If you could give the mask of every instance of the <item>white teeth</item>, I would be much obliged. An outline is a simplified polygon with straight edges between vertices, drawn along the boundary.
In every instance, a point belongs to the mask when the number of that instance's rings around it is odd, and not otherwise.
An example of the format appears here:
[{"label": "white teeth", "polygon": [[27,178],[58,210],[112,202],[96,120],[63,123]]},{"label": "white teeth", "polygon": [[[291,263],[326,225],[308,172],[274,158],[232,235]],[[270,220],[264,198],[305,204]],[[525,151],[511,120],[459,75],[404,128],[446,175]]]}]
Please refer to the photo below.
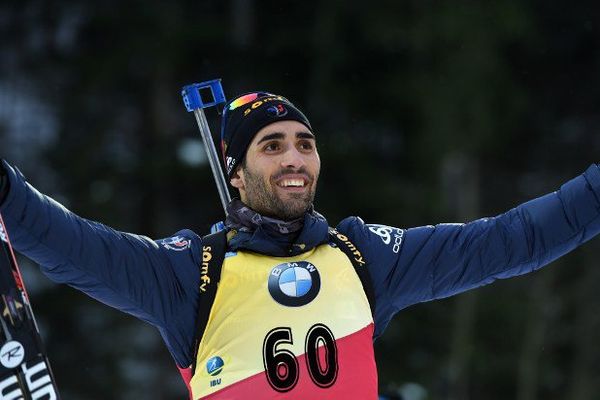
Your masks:
[{"label": "white teeth", "polygon": [[281,186],[286,187],[303,187],[304,185],[304,181],[301,179],[289,179],[282,181]]}]

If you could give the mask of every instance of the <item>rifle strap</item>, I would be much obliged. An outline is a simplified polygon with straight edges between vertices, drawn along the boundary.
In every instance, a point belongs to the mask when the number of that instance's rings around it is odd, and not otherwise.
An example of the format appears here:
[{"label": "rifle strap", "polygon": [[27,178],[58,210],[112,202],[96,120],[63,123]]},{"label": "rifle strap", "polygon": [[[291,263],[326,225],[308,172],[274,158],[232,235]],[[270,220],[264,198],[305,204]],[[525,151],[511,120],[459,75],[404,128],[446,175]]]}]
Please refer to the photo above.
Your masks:
[{"label": "rifle strap", "polygon": [[375,318],[375,296],[371,277],[367,269],[367,261],[363,258],[362,254],[356,246],[351,242],[347,236],[340,233],[335,228],[329,228],[329,235],[331,240],[350,260],[360,280],[368,300],[373,318]]},{"label": "rifle strap", "polygon": [[196,326],[192,364],[192,377],[195,372],[197,354],[201,340],[207,324],[210,313],[216,294],[221,275],[221,270],[225,255],[227,242],[227,230],[222,230],[202,238],[202,259],[200,267],[200,291],[198,305],[198,314],[196,320]]}]

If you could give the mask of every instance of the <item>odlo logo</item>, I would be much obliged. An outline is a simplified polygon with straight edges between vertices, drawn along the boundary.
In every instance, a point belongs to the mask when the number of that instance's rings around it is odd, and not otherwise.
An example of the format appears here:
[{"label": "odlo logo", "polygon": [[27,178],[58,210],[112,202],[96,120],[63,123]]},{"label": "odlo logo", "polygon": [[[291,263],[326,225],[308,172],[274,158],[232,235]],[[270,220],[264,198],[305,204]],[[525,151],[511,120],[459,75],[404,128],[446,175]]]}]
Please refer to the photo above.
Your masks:
[{"label": "odlo logo", "polygon": [[379,236],[382,240],[384,244],[388,245],[392,245],[392,233],[394,240],[392,247],[394,253],[398,253],[400,250],[404,235],[404,231],[400,229],[382,225],[372,224],[368,225],[370,231],[375,234]]},{"label": "odlo logo", "polygon": [[269,275],[268,285],[268,289],[273,299],[280,304],[287,306],[296,307],[305,305],[312,301],[318,294],[320,287],[320,276],[315,266],[309,262],[303,261],[279,264],[272,269]]}]

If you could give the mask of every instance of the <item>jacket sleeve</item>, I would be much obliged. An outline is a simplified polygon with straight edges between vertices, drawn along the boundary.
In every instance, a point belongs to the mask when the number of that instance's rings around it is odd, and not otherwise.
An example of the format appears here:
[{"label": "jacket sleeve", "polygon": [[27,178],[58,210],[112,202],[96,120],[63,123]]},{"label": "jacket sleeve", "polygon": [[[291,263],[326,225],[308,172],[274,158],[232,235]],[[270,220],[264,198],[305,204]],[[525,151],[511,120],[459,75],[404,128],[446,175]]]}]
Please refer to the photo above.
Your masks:
[{"label": "jacket sleeve", "polygon": [[[168,240],[156,242],[144,236],[116,231],[102,224],[81,218],[29,185],[19,171],[4,163],[10,183],[10,190],[0,209],[14,249],[40,264],[42,271],[53,281],[68,284],[113,307],[131,314],[158,327],[163,335],[182,342],[178,345],[187,350],[184,336],[189,336],[191,332],[166,334],[167,328],[177,332],[178,326],[168,326],[167,321],[182,321],[177,314],[189,310],[181,305],[195,304],[192,298],[198,294],[194,282],[198,282],[197,253],[200,239],[189,230],[179,232],[177,236]],[[184,319],[189,319],[193,312],[188,312]],[[174,348],[178,344],[170,343]]]},{"label": "jacket sleeve", "polygon": [[413,228],[405,230],[381,225],[367,225],[355,216],[341,222],[340,230],[347,231],[367,257],[368,266],[376,295],[376,336],[380,335],[394,313],[412,304],[446,297],[502,279],[531,272],[547,264],[595,236],[600,230],[600,170],[597,165],[592,165],[581,175],[567,182],[557,191],[527,202],[496,217],[480,219],[466,224],[443,224]]}]

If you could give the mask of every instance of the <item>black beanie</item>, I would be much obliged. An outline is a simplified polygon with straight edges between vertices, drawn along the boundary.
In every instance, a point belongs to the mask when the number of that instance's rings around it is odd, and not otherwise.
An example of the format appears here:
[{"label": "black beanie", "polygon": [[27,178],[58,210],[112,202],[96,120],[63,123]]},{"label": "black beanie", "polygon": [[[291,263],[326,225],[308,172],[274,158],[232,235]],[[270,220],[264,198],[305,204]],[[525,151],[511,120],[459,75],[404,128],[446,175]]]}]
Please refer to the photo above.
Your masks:
[{"label": "black beanie", "polygon": [[306,116],[288,100],[281,96],[265,92],[252,92],[238,96],[227,104],[223,111],[221,130],[221,149],[227,176],[230,179],[234,172],[245,156],[247,149],[258,131],[271,123],[286,120],[298,121],[303,124],[312,132],[312,128]]}]

